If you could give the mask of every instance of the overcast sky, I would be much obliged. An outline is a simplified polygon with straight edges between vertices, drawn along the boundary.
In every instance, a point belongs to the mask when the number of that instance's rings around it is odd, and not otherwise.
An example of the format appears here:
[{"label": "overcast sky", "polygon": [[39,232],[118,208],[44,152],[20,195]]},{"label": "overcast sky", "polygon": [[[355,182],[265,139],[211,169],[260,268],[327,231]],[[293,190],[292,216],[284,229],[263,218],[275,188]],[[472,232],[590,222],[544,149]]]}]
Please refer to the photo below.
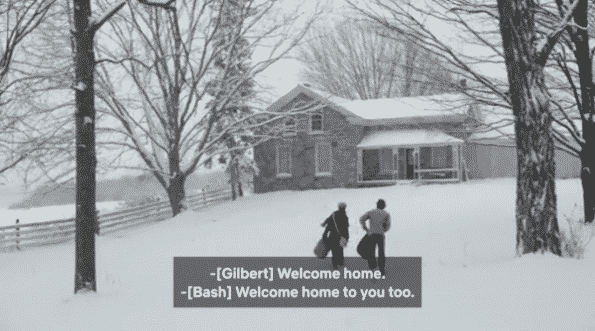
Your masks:
[{"label": "overcast sky", "polygon": [[[300,70],[303,66],[299,60],[281,60],[268,70],[266,80],[276,86],[275,92],[278,96],[282,96],[296,86],[300,82],[299,75]],[[429,17],[427,24],[434,34],[449,40],[452,45],[467,55],[490,55],[494,53],[484,47],[469,44],[465,42],[464,38],[449,24]],[[339,19],[347,15],[355,14],[345,0],[329,0],[326,4],[329,9],[324,16],[319,20],[318,24],[324,24],[334,19]],[[504,65],[486,64],[474,66],[481,73],[495,78],[506,79],[506,71]],[[308,1],[303,5],[313,11],[315,2]],[[498,29],[497,25],[489,28]],[[368,4],[370,4],[364,0],[359,1]]]},{"label": "overcast sky", "polygon": [[[299,73],[302,65],[297,59],[284,59],[274,64],[265,71],[258,79],[260,83],[273,87],[267,97],[273,100],[288,92],[301,82]],[[344,0],[332,0],[308,1],[301,3],[297,3],[292,0],[281,0],[284,5],[283,9],[289,11],[295,10],[296,6],[306,13],[305,17],[314,12],[317,4],[324,9],[324,14],[321,16],[316,24],[323,25],[346,15],[353,15],[353,11]],[[466,44],[460,37],[454,29],[442,22],[431,19],[427,21],[431,29],[438,35],[452,41],[453,43],[467,54],[480,54],[485,53],[485,49]],[[477,68],[486,75],[506,79],[506,73],[503,66],[488,65],[484,65]],[[253,60],[258,61],[265,58],[267,52],[257,51],[254,56]],[[116,171],[111,173],[108,177],[118,177],[131,171]],[[16,185],[20,181],[10,177],[3,181],[10,185]]]}]

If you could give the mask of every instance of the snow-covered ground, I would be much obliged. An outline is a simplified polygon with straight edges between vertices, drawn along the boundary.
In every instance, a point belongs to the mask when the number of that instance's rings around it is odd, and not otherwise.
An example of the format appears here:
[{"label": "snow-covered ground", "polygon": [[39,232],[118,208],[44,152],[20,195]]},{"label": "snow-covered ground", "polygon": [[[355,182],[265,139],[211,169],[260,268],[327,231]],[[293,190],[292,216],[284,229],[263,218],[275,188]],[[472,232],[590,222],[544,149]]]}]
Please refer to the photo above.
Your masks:
[{"label": "snow-covered ground", "polygon": [[[19,224],[42,222],[66,219],[74,217],[75,213],[75,204],[70,204],[68,205],[41,207],[28,209],[0,209],[0,227],[14,225],[16,220],[19,219]],[[100,202],[96,204],[101,213],[107,213],[120,208],[121,201],[112,201],[110,202]]]},{"label": "snow-covered ground", "polygon": [[[188,212],[168,221],[98,237],[97,242],[98,293],[73,295],[74,277],[74,243],[0,254],[0,329],[5,330],[524,330],[595,330],[595,253],[592,249],[583,260],[563,259],[548,255],[534,255],[515,258],[515,223],[514,218],[515,182],[512,178],[450,185],[400,186],[377,188],[289,191],[257,195],[213,206],[198,212]],[[346,256],[357,256],[355,245],[364,232],[357,224],[358,217],[373,206],[377,198],[385,198],[394,225],[387,235],[387,256],[422,256],[423,308],[173,308],[173,256],[312,256],[312,249],[322,232],[320,222],[334,210],[337,202],[345,200],[350,219],[352,242],[346,249]],[[579,180],[560,180],[557,185],[560,227],[567,226],[563,214],[580,214],[574,205],[582,198]]]}]

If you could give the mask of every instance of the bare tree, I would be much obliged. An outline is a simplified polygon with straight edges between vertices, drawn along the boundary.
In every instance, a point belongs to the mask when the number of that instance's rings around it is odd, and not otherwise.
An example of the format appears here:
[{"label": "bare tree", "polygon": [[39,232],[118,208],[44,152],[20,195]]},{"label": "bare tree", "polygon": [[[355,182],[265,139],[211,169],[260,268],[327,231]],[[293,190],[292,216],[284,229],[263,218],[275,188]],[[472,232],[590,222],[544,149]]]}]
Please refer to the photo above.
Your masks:
[{"label": "bare tree", "polygon": [[535,18],[535,10],[538,5],[531,0],[499,0],[500,27],[508,75],[509,86],[515,119],[515,131],[517,146],[518,172],[517,179],[517,250],[519,254],[549,251],[557,255],[561,255],[556,203],[554,149],[554,138],[552,128],[552,119],[550,111],[550,96],[546,87],[544,70],[548,59],[555,45],[572,18],[577,2],[565,11],[561,11],[563,17],[555,28],[539,46],[535,42],[537,36]]},{"label": "bare tree", "polygon": [[[231,117],[225,110],[242,102],[238,91],[246,81],[255,78],[272,64],[287,56],[302,38],[316,15],[306,19],[302,26],[297,26],[302,15],[295,13],[285,14],[275,1],[237,1],[236,24],[231,26],[223,24],[220,13],[224,10],[226,1],[180,1],[166,11],[131,6],[129,14],[120,16],[112,22],[110,36],[118,46],[118,50],[102,49],[101,99],[118,125],[101,129],[114,135],[113,145],[122,147],[123,151],[131,151],[141,159],[142,165],[125,167],[147,170],[152,173],[168,194],[174,216],[186,209],[184,184],[189,175],[214,156],[228,153],[234,150],[245,150],[246,146],[227,147],[223,142],[229,137],[249,137],[252,144],[268,139],[280,130],[278,126],[266,127],[273,123],[277,123],[288,115],[261,109],[261,103],[251,95],[248,101],[254,112]],[[238,76],[234,63],[243,60],[242,52],[229,52],[240,40],[248,41],[242,47],[250,53],[265,50],[268,55],[265,59],[252,63]],[[117,64],[132,83],[123,93],[103,66]],[[291,112],[307,112],[316,105],[304,103]],[[220,59],[219,54],[224,54],[223,69],[214,67],[214,62]],[[223,30],[231,36],[223,42],[217,36]]]},{"label": "bare tree", "polygon": [[[500,46],[501,39],[500,32],[493,27],[498,24],[500,15],[496,4],[484,1],[455,0],[447,2],[431,1],[432,7],[439,10],[426,10],[409,4],[395,9],[394,4],[387,5],[399,13],[394,19],[398,22],[402,31],[406,31],[409,37],[448,61],[473,85],[468,91],[468,95],[483,104],[488,105],[497,113],[507,112],[512,106],[508,92],[508,83],[486,76],[474,68],[474,64],[488,64],[504,66],[504,54]],[[589,38],[595,37],[595,32],[592,26],[595,13],[587,1],[577,0],[580,10],[575,11],[572,18],[575,23],[566,25],[564,34],[560,35],[560,42],[555,45],[552,55],[546,63],[545,77],[552,93],[550,112],[552,119],[555,124],[554,133],[557,148],[581,159],[582,167],[581,176],[583,192],[584,222],[592,223],[595,215],[595,178],[592,174],[594,165],[592,156],[595,146],[593,135],[594,124],[593,117],[594,107],[593,102],[592,55],[595,50],[589,46]],[[484,56],[464,54],[441,39],[422,24],[420,17],[413,14],[419,14],[437,20],[450,23],[461,30],[461,34],[469,44],[492,50],[491,54]],[[535,8],[536,33],[539,39],[546,38],[556,26],[569,3],[553,0],[541,2]],[[501,120],[485,126],[485,130],[498,130],[513,123],[513,118],[501,118]]]},{"label": "bare tree", "polygon": [[[504,82],[481,73],[477,68],[476,64],[506,64],[507,67],[513,63],[499,43],[501,34],[507,31],[517,37],[516,30],[494,29],[494,23],[500,22],[501,14],[496,6],[480,1],[457,0],[448,2],[431,1],[428,9],[394,0],[396,1],[374,1],[374,6],[379,9],[360,9],[352,2],[352,7],[369,19],[398,34],[400,38],[404,37],[447,61],[464,78],[471,83],[465,93],[482,104],[492,106],[496,113],[505,114],[507,109],[513,108],[516,141],[518,149],[517,236],[517,253],[522,254],[529,252],[549,250],[559,255],[559,247],[554,184],[553,139],[560,137],[552,131],[553,112],[549,107],[550,94],[545,85],[545,69],[549,56],[565,28],[569,25],[569,11],[563,10],[563,14],[545,15],[536,9],[549,10],[545,7],[538,7],[531,1],[531,10],[539,13],[527,18],[523,15],[515,16],[516,20],[527,19],[526,24],[535,24],[535,16],[542,20],[529,30],[533,37],[524,50],[532,66],[520,68],[517,74],[528,75],[525,80],[529,85],[512,87],[509,74],[509,82]],[[426,18],[437,19],[451,24],[461,29],[468,42],[491,50],[491,54],[483,56],[465,54],[434,33],[425,22]],[[524,97],[539,92],[539,104],[523,99],[518,94],[523,91],[530,91]],[[559,122],[569,119],[568,114],[561,112]],[[510,123],[492,123],[496,127]],[[534,180],[540,174],[543,180]],[[542,57],[532,59],[533,55]]]},{"label": "bare tree", "polygon": [[[95,266],[96,178],[95,121],[96,116],[95,103],[94,77],[96,64],[94,46],[95,36],[100,27],[126,5],[127,1],[121,1],[112,7],[99,17],[92,16],[91,0],[73,0],[72,13],[72,25],[71,29],[74,51],[74,68],[75,74],[73,86],[75,91],[76,155],[76,250],[75,292],[82,290],[96,291]],[[140,3],[154,7],[169,9],[174,0],[163,1],[139,0]]]},{"label": "bare tree", "polygon": [[305,68],[302,74],[306,81],[316,88],[347,99],[369,99],[429,95],[452,91],[454,81],[449,71],[444,69],[444,62],[436,56],[404,38],[386,38],[378,27],[363,21],[350,18],[345,18],[329,26],[327,22],[311,32],[307,42],[300,47],[299,58]]},{"label": "bare tree", "polygon": [[[215,37],[215,45],[222,48],[213,63],[214,67],[219,70],[210,87],[210,95],[215,97],[223,91],[233,88],[237,79],[242,81],[227,107],[220,110],[222,117],[228,117],[235,120],[239,120],[243,117],[253,114],[253,109],[248,105],[251,98],[255,96],[255,87],[256,83],[249,73],[252,53],[247,36],[236,33],[249,15],[253,16],[259,14],[254,9],[250,10],[246,0],[234,1],[220,0],[221,8],[218,12],[220,28]],[[247,161],[243,158],[245,151],[237,148],[241,147],[250,148],[250,143],[248,137],[238,137],[227,134],[222,137],[225,147],[230,150],[227,157],[229,161],[226,170],[230,177],[232,201],[236,199],[237,195],[243,196],[240,161]],[[225,157],[222,157],[221,161],[225,162]],[[216,1],[213,5],[219,5]],[[225,86],[232,82],[231,86]]]},{"label": "bare tree", "polygon": [[[594,99],[595,93],[592,70],[593,55],[595,48],[591,49],[588,39],[594,35],[589,29],[595,19],[595,14],[590,6],[588,0],[575,0],[576,9],[573,13],[574,24],[567,25],[565,29],[568,37],[563,39],[563,47],[555,54],[556,62],[566,78],[566,83],[575,99],[575,103],[579,110],[582,127],[580,131],[571,121],[566,126],[567,130],[571,133],[573,140],[578,143],[578,148],[573,148],[570,143],[570,139],[558,138],[558,140],[567,145],[580,157],[582,165],[581,178],[583,190],[584,218],[586,223],[592,223],[595,217],[595,176],[593,172],[595,168],[595,161],[592,157],[595,153],[595,123],[593,117],[595,113],[595,104]],[[560,0],[555,0],[560,16],[566,11],[568,6]],[[574,56],[574,61],[566,56],[565,48],[571,50]],[[578,78],[579,88],[575,82]]]},{"label": "bare tree", "polygon": [[23,55],[23,47],[38,28],[51,14],[51,9],[57,0],[29,0],[25,1],[7,0],[0,3],[0,160],[0,175],[20,165],[26,168],[31,164],[22,164],[31,159],[35,155],[40,163],[48,160],[42,160],[43,154],[47,152],[48,142],[53,140],[58,133],[58,129],[54,130],[54,135],[41,134],[47,128],[43,123],[55,123],[55,119],[49,111],[44,111],[32,102],[28,102],[34,92],[27,88],[27,81],[32,79],[31,75],[26,75],[21,71],[23,62],[18,60],[18,55]]},{"label": "bare tree", "polygon": [[[56,0],[43,1],[41,0],[32,0],[24,1],[8,0],[0,3],[0,16],[4,21],[0,27],[0,98],[5,97],[5,93],[16,83],[9,80],[9,72],[18,46],[22,44],[25,38],[29,35],[43,22]],[[9,101],[0,99],[0,106],[2,106]]]}]

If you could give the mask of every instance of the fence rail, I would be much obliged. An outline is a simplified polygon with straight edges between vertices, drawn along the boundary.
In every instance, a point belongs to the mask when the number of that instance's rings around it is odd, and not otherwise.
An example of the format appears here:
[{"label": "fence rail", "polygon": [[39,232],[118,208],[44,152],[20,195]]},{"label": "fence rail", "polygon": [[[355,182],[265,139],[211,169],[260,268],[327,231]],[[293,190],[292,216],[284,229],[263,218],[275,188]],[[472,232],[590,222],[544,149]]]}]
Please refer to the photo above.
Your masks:
[{"label": "fence rail", "polygon": [[[75,238],[76,225],[74,217],[66,219],[43,222],[29,223],[0,227],[0,252],[13,249],[20,249],[26,247],[42,246],[66,242]],[[148,223],[160,221],[172,217],[171,207],[168,201],[151,203],[141,206],[132,207],[103,214],[99,214],[96,231],[100,235]],[[209,206],[221,201],[229,200],[231,192],[229,189],[215,191],[203,192],[189,196],[185,199],[189,209],[195,210]]]}]

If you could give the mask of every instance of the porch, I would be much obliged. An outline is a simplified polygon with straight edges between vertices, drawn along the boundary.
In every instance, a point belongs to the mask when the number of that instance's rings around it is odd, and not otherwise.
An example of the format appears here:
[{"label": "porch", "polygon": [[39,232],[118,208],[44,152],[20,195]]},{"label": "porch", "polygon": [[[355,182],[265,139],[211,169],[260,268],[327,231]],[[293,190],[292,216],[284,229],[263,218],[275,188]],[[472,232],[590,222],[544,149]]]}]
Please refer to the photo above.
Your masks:
[{"label": "porch", "polygon": [[424,182],[456,182],[461,180],[461,148],[462,140],[438,131],[416,130],[387,130],[372,132],[365,136],[357,146],[358,172],[357,184],[393,184],[397,182],[417,181]]}]

